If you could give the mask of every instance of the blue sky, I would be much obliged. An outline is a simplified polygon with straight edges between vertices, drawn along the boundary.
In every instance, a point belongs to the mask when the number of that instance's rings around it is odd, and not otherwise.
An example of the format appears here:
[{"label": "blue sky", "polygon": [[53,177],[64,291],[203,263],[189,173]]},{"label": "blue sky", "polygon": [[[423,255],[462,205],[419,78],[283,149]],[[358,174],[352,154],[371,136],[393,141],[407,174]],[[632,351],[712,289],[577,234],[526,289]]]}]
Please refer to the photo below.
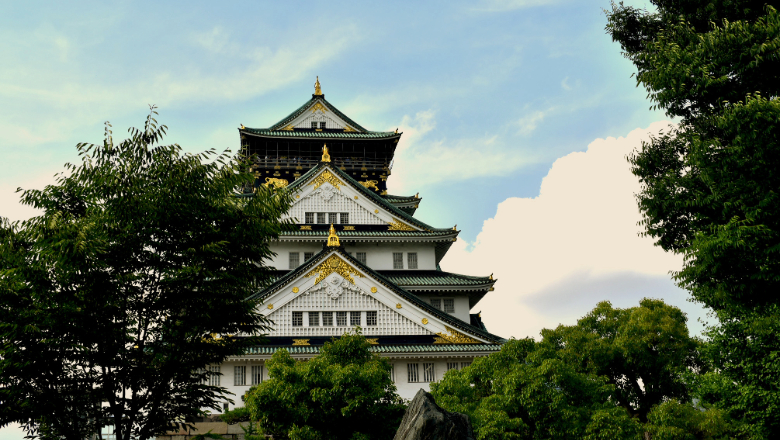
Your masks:
[{"label": "blue sky", "polygon": [[[631,199],[638,186],[627,171],[626,155],[667,119],[661,111],[650,111],[645,91],[636,87],[632,67],[604,32],[606,0],[489,0],[462,2],[93,2],[3,2],[0,12],[0,214],[18,220],[34,213],[16,204],[15,188],[44,186],[66,161],[76,161],[76,142],[101,142],[104,120],[112,121],[115,139],[143,122],[149,104],[159,105],[160,121],[170,127],[168,140],[194,152],[209,148],[234,149],[239,145],[237,126],[267,127],[309,99],[318,74],[327,100],[371,131],[400,128],[404,133],[388,185],[392,193],[422,195],[418,217],[440,228],[457,224],[462,237],[443,263],[444,269],[479,275],[495,272],[498,288],[480,306],[489,329],[504,336],[537,336],[539,328],[572,323],[604,298],[626,308],[645,296],[663,298],[689,312],[692,322],[703,312],[670,282],[668,272],[679,268],[680,260],[653,247],[651,241],[636,237],[638,215]],[[7,428],[0,431],[0,439],[15,438]]]}]

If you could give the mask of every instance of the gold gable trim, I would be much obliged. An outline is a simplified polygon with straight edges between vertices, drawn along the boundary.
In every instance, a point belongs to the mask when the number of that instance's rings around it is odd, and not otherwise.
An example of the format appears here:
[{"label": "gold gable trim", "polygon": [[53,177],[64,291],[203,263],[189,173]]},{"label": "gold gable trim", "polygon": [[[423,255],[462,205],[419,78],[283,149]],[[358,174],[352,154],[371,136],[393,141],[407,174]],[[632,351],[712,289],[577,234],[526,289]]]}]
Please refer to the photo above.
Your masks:
[{"label": "gold gable trim", "polygon": [[404,223],[397,219],[393,218],[393,221],[390,222],[388,230],[391,231],[415,231],[416,229]]},{"label": "gold gable trim", "polygon": [[332,273],[337,273],[351,283],[356,284],[352,276],[364,277],[363,275],[353,268],[346,262],[336,255],[332,255],[325,260],[303,277],[309,278],[316,273],[315,285],[319,283]]},{"label": "gold gable trim", "polygon": [[446,330],[451,334],[449,335],[442,333],[437,333],[438,337],[434,338],[434,344],[479,344],[479,341],[455,330],[449,326],[445,326]]},{"label": "gold gable trim", "polygon": [[329,183],[334,186],[338,190],[340,190],[340,185],[344,184],[332,173],[328,170],[326,170],[319,175],[310,182],[309,185],[314,185],[314,189],[318,188],[325,183]]}]

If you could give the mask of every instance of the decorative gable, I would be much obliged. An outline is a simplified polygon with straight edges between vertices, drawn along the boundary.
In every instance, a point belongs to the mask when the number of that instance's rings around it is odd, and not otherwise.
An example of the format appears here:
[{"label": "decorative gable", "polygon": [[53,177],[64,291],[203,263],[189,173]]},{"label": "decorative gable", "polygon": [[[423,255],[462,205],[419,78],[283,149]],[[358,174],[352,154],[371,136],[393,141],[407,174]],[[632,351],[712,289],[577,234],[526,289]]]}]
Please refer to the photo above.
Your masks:
[{"label": "decorative gable", "polygon": [[[338,223],[344,223],[352,225],[387,225],[389,230],[397,230],[416,231],[421,229],[412,226],[399,219],[397,214],[389,212],[386,208],[345,182],[328,168],[324,167],[318,174],[309,178],[307,182],[300,186],[294,202],[286,217],[296,219],[298,224],[311,223],[317,223],[317,218],[307,222],[306,213],[348,213],[348,222],[342,222],[339,217]],[[331,223],[330,219],[326,219],[326,223]]]},{"label": "decorative gable", "polygon": [[326,105],[323,101],[318,99],[313,101],[311,105],[291,121],[283,130],[302,129],[334,129],[357,132],[361,130],[353,127]]}]

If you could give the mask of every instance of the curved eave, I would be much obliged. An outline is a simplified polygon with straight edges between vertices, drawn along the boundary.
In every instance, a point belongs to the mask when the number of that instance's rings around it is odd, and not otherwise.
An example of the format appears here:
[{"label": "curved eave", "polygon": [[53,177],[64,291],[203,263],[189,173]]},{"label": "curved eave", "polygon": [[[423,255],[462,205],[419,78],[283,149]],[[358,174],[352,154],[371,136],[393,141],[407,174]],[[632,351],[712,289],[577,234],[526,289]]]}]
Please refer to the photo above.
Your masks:
[{"label": "curved eave", "polygon": [[[414,242],[418,242],[422,241],[429,242],[452,242],[458,235],[460,231],[447,230],[442,232],[438,231],[342,231],[338,231],[339,238],[343,241],[388,241],[399,242],[403,241]],[[304,230],[284,233],[279,236],[279,241],[304,241],[325,242],[328,235],[328,231],[313,231]]]},{"label": "curved eave", "polygon": [[[451,354],[458,356],[467,356],[473,354],[485,354],[500,351],[502,345],[498,344],[439,344],[435,345],[378,345],[369,347],[370,351],[382,354],[413,354],[415,357],[424,356],[429,353],[433,357],[437,357],[442,355]],[[292,355],[319,355],[322,346],[257,346],[248,348],[244,356],[270,356],[282,349],[286,350]],[[240,359],[239,357],[232,357],[227,360],[235,360]]]},{"label": "curved eave", "polygon": [[388,132],[368,132],[364,133],[348,132],[323,132],[301,131],[293,131],[262,129],[258,129],[245,127],[239,130],[241,134],[264,138],[287,139],[344,139],[367,140],[389,140],[401,138],[402,133]]}]

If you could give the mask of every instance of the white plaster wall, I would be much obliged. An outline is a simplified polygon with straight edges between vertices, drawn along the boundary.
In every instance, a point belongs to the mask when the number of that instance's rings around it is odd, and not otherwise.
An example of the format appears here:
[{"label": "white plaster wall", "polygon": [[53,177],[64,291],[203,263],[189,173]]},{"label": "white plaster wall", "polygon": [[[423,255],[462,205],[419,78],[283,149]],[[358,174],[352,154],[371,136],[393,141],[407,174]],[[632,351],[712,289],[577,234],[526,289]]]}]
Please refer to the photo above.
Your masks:
[{"label": "white plaster wall", "polygon": [[455,312],[451,314],[453,316],[467,323],[470,323],[470,318],[469,313],[470,313],[468,297],[457,292],[454,292],[449,295],[445,294],[441,295],[433,295],[422,293],[416,293],[418,297],[427,303],[430,303],[430,298],[450,298],[454,299]]},{"label": "white plaster wall", "polygon": [[[366,252],[367,265],[374,270],[393,270],[393,252],[404,252],[404,269],[407,270],[407,253],[415,251],[418,255],[418,270],[435,270],[435,249],[433,243],[362,243],[348,244],[344,243],[345,250],[354,256],[356,252]],[[270,265],[280,270],[289,270],[289,252],[300,252],[300,263],[304,263],[304,252],[311,252],[316,253],[322,250],[323,242],[304,243],[300,242],[280,242],[272,243],[270,247],[277,255],[270,260]]]},{"label": "white plaster wall", "polygon": [[[435,381],[442,380],[447,370],[447,362],[454,362],[460,363],[473,362],[473,357],[457,357],[459,358],[443,359],[414,358],[408,359],[388,359],[394,369],[393,374],[395,383],[399,394],[402,398],[411,400],[420,388],[430,392],[430,383],[421,382],[413,383],[408,383],[407,363],[420,363],[419,370],[422,380],[422,363],[434,362]],[[267,367],[262,360],[246,360],[226,362],[221,365],[222,376],[220,384],[234,394],[231,399],[235,402],[229,406],[231,410],[238,406],[244,406],[240,397],[250,389],[252,385],[240,386],[234,386],[234,366],[243,365],[247,367],[247,383],[252,383],[249,376],[253,365],[263,365],[264,381],[269,379]]]}]

